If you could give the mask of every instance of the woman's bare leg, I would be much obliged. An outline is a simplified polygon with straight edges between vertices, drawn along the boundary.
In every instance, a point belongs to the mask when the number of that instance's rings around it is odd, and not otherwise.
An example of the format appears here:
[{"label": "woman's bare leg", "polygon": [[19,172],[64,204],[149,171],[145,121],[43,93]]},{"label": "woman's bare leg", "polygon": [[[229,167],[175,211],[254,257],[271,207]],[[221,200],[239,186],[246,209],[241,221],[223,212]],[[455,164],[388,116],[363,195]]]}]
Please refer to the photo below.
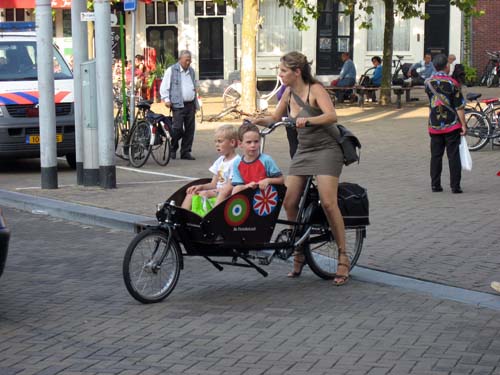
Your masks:
[{"label": "woman's bare leg", "polygon": [[338,285],[345,283],[349,274],[349,260],[346,253],[345,232],[344,221],[338,205],[337,194],[339,179],[338,177],[322,175],[316,177],[318,185],[318,189],[322,207],[324,211],[333,234],[339,251],[339,259],[337,271],[334,281]]},{"label": "woman's bare leg", "polygon": [[[284,200],[284,205],[288,220],[291,221],[296,221],[298,212],[300,199],[304,190],[306,178],[305,176],[288,176],[285,184],[287,188],[286,194]],[[298,277],[300,275],[305,263],[305,256],[299,249],[295,249],[294,254],[294,264],[292,272],[288,273],[287,277]]]}]

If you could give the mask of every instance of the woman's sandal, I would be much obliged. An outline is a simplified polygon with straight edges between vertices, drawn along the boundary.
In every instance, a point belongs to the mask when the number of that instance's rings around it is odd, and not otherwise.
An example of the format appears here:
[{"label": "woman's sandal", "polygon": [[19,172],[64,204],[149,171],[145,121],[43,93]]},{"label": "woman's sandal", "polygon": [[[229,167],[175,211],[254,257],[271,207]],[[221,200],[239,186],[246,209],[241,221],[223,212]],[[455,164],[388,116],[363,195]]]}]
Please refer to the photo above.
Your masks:
[{"label": "woman's sandal", "polygon": [[296,251],[295,251],[293,255],[294,256],[293,265],[294,263],[293,270],[293,271],[288,273],[286,277],[292,278],[296,278],[300,276],[304,267],[306,263],[305,256],[302,252]]},{"label": "woman's sandal", "polygon": [[348,253],[339,250],[339,261],[337,267],[337,272],[335,277],[334,278],[333,283],[336,287],[341,286],[345,284],[349,281],[350,275],[348,274],[340,274],[338,273],[339,269],[339,267],[345,267],[346,270],[347,268],[347,272],[349,272],[350,266],[349,261],[348,263],[344,263],[340,261],[341,257],[344,257],[348,259],[347,254]]}]

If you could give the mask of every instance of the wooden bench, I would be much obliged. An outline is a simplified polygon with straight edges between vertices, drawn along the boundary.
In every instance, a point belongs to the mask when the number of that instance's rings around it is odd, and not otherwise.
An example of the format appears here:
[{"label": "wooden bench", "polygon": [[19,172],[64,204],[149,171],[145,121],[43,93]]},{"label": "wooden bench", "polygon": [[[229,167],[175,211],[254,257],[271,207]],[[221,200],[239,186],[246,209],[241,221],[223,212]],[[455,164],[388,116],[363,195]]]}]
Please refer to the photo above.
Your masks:
[{"label": "wooden bench", "polygon": [[[351,90],[356,97],[356,101],[360,107],[364,106],[366,93],[374,92],[381,89],[378,87],[369,87],[357,85],[355,86],[342,87],[334,86],[325,86],[326,91],[328,92],[334,103],[336,103],[336,91],[342,91]],[[396,105],[399,110],[402,106],[402,97],[405,93],[405,101],[410,103],[411,99],[411,90],[425,90],[425,86],[401,86],[395,85],[390,88],[396,96]]]},{"label": "wooden bench", "polygon": [[402,102],[401,98],[404,92],[405,96],[405,100],[407,103],[411,101],[411,95],[410,95],[412,90],[425,90],[425,86],[398,86],[396,85],[391,87],[391,88],[396,96],[396,101],[397,107],[398,109],[402,107]]},{"label": "wooden bench", "polygon": [[357,85],[353,86],[342,87],[334,86],[325,86],[326,91],[327,91],[335,104],[337,100],[336,96],[336,92],[341,91],[346,91],[351,90],[356,97],[356,101],[359,106],[363,106],[365,102],[365,94],[369,92],[374,92],[380,89],[380,87],[369,87]]}]

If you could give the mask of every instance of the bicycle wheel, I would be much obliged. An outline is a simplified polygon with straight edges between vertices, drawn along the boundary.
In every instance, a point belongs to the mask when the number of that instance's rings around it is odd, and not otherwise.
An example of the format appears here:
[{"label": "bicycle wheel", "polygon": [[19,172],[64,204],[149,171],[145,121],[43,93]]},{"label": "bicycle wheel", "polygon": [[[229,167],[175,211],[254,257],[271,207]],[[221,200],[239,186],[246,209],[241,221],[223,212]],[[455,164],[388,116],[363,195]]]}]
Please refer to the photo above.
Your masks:
[{"label": "bicycle wheel", "polygon": [[497,77],[494,70],[491,70],[488,74],[486,82],[486,86],[488,87],[492,87],[495,82]]},{"label": "bicycle wheel", "polygon": [[131,296],[138,301],[146,304],[151,303],[159,302],[166,298],[174,289],[178,280],[180,272],[182,259],[182,253],[176,240],[167,232],[156,229],[147,229],[137,235],[131,242],[126,251],[123,262],[123,276],[126,287]]},{"label": "bicycle wheel", "polygon": [[223,101],[224,109],[238,105],[240,100],[242,87],[240,82],[236,82],[228,86],[225,90],[223,94]]},{"label": "bicycle wheel", "polygon": [[142,120],[137,122],[132,131],[130,135],[129,142],[129,158],[130,162],[133,166],[138,168],[143,166],[146,162],[149,156],[151,151],[150,142],[150,138],[151,132],[149,122]]},{"label": "bicycle wheel", "polygon": [[491,125],[489,121],[485,118],[483,114],[477,111],[472,110],[465,112],[465,116],[467,128],[466,137],[468,147],[470,151],[476,151],[481,149],[487,144],[489,140],[488,136],[491,130]]},{"label": "bicycle wheel", "polygon": [[[328,224],[319,226],[313,225],[312,232],[309,241],[304,247],[304,252],[308,265],[315,274],[321,278],[326,279],[332,279],[335,277],[338,263],[338,248],[329,228]],[[346,250],[350,263],[350,269],[352,270],[356,264],[360,256],[363,244],[365,232],[366,228],[346,228],[345,232],[346,242]]]},{"label": "bicycle wheel", "polygon": [[171,144],[169,139],[161,128],[157,128],[157,133],[155,136],[155,141],[151,148],[151,154],[156,163],[161,166],[165,166],[169,163],[170,157]]},{"label": "bicycle wheel", "polygon": [[199,109],[196,113],[196,117],[195,115],[196,121],[196,122],[201,123],[204,121],[203,108],[201,105]]}]

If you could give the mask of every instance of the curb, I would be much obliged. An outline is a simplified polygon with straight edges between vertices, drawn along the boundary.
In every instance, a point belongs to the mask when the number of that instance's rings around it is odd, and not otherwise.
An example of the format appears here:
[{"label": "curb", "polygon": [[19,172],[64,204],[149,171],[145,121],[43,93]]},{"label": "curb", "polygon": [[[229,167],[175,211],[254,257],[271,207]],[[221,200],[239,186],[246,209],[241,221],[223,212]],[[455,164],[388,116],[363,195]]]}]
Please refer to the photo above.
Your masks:
[{"label": "curb", "polygon": [[26,194],[8,191],[0,189],[0,204],[9,207],[38,214],[44,214],[72,221],[76,221],[84,224],[100,226],[112,229],[130,232],[135,232],[137,226],[142,223],[149,222],[155,218],[145,216],[132,214],[73,203],[47,198],[34,196]]}]

